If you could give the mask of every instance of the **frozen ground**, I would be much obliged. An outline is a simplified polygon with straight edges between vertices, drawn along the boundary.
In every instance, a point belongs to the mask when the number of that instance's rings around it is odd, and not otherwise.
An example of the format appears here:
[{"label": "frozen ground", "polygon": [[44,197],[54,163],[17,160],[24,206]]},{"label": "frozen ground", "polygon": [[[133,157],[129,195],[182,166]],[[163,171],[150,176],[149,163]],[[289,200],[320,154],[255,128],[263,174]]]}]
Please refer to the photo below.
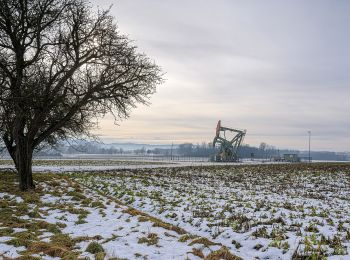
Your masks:
[{"label": "frozen ground", "polygon": [[270,165],[240,166],[169,168],[118,171],[114,173],[74,174],[74,178],[79,182],[93,189],[97,189],[108,195],[115,197],[134,207],[194,233],[226,246],[235,254],[245,259],[289,259],[308,256],[317,258],[326,257],[330,259],[350,259],[350,169],[349,164],[306,164],[286,165]]},{"label": "frozen ground", "polygon": [[[15,174],[0,172],[0,257],[34,256],[45,259],[88,257],[92,259],[205,259],[209,260],[224,259],[269,259],[350,259],[350,164],[300,164],[214,165],[210,163],[150,164],[131,164],[122,166],[108,160],[92,161],[87,166],[85,161],[76,166],[70,161],[66,166],[61,159],[56,167],[63,167],[67,170],[76,167],[81,171],[62,174],[36,174],[35,178],[39,184],[36,193],[18,193]],[[90,251],[89,246],[93,241],[102,247],[103,252]],[[52,166],[44,161],[40,166],[45,173]],[[88,167],[86,173],[81,167]],[[118,166],[123,169],[111,169]]]},{"label": "frozen ground", "polygon": [[113,198],[99,194],[96,190],[86,188],[61,175],[43,174],[35,176],[38,183],[36,193],[26,193],[18,192],[14,174],[0,173],[0,231],[0,259],[14,259],[20,257],[24,259],[75,259],[87,257],[91,259],[198,259],[206,257],[210,259],[218,255],[225,255],[231,257],[226,259],[237,259],[226,248],[207,239],[195,236],[176,226],[169,224],[130,207]]},{"label": "frozen ground", "polygon": [[[282,164],[277,162],[269,162],[256,160],[254,161],[248,160],[238,163],[221,163],[198,161],[162,161],[140,160],[124,160],[96,158],[92,159],[88,159],[58,159],[36,160],[33,161],[33,172],[54,172],[56,173],[77,171],[81,172],[94,171],[104,171],[128,169],[141,169],[178,167],[199,166],[235,165],[242,165],[271,164]],[[0,162],[0,169],[9,169],[14,170],[15,168],[11,160],[6,159],[5,161],[3,158]]]}]

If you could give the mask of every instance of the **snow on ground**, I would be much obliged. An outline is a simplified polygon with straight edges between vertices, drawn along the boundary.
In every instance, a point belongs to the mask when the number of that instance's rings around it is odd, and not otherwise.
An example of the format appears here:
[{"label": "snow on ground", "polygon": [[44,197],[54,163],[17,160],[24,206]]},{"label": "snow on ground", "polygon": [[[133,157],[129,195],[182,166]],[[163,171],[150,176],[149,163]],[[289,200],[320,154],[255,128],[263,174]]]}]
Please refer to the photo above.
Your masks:
[{"label": "snow on ground", "polygon": [[[73,239],[79,237],[102,237],[101,242],[105,250],[107,259],[117,257],[131,259],[135,258],[135,254],[145,256],[149,259],[185,259],[188,251],[189,253],[193,249],[186,244],[177,241],[180,236],[176,232],[157,227],[153,227],[153,223],[148,221],[143,222],[139,222],[139,216],[132,216],[124,211],[129,208],[125,206],[120,206],[114,202],[110,202],[105,198],[92,192],[86,198],[98,199],[101,204],[100,208],[83,207],[79,209],[88,210],[87,215],[83,222],[78,224],[78,215],[58,210],[48,210],[48,216],[42,218],[47,222],[55,224],[58,220],[66,225],[62,232],[70,235]],[[161,241],[150,246],[146,243],[139,243],[140,238],[147,238],[151,234],[156,234],[157,239]],[[90,242],[84,241],[77,245],[84,251]],[[43,202],[50,202],[59,198],[53,196],[46,196]],[[71,198],[57,201],[59,203],[72,203]]]},{"label": "snow on ground", "polygon": [[66,174],[38,174],[34,177],[39,181],[37,193],[18,193],[13,174],[0,174],[0,186],[0,256],[15,258],[22,254],[41,257],[47,259],[73,255],[101,259],[101,255],[88,249],[92,242],[97,242],[103,249],[102,258],[149,259],[199,259],[209,255],[228,255],[232,253],[244,259],[291,259],[297,257],[326,257],[330,259],[350,259],[350,164],[270,164],[255,162],[231,165],[200,162],[181,162],[177,164],[120,164],[104,163],[98,162],[85,163],[75,166],[72,161],[65,165],[61,160],[55,167],[45,163],[37,166],[41,172],[54,171],[78,171]]},{"label": "snow on ground", "polygon": [[[170,168],[178,167],[199,166],[207,166],[230,165],[249,165],[272,164],[281,164],[281,162],[272,162],[257,160],[254,161],[250,160],[245,160],[241,162],[231,162],[223,163],[199,161],[167,161],[137,160],[123,161],[125,160],[94,158],[96,159],[62,159],[34,160],[32,168],[33,172],[52,172],[56,173],[77,171],[81,172],[94,171],[108,171],[112,170],[135,169]],[[14,170],[15,168],[11,160],[0,160],[0,169]]]},{"label": "snow on ground", "polygon": [[9,239],[5,239],[7,240],[0,240],[0,260],[1,258],[1,257],[16,258],[21,256],[18,252],[25,250],[25,247],[17,247],[10,245],[8,245],[5,243],[9,241]]},{"label": "snow on ground", "polygon": [[[0,174],[0,179],[8,181],[0,186],[0,236],[0,258],[5,257],[14,258],[24,255],[37,256],[44,259],[58,259],[64,257],[68,259],[75,259],[71,256],[88,257],[92,259],[109,259],[113,258],[124,259],[200,259],[205,256],[222,253],[230,255],[227,249],[206,239],[191,235],[184,230],[131,208],[110,197],[101,195],[96,191],[79,185],[62,175],[42,174],[35,176],[38,182],[36,193],[23,193],[16,191],[15,179],[13,174]],[[91,245],[94,241],[103,248],[101,252],[91,250]]]},{"label": "snow on ground", "polygon": [[151,214],[191,232],[227,246],[235,254],[245,259],[290,259],[296,256],[325,256],[331,259],[350,259],[350,166],[333,164],[291,165],[284,165],[272,165],[207,167],[166,168],[118,171],[114,173],[73,174],[74,178],[81,183],[115,197],[140,210]]}]

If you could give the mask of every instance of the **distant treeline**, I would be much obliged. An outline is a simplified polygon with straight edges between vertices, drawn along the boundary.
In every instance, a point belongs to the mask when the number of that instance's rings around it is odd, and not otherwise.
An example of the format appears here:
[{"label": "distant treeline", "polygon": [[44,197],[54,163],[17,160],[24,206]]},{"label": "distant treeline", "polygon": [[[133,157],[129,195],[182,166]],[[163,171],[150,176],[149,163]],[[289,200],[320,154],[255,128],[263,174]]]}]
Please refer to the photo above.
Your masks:
[{"label": "distant treeline", "polygon": [[[239,158],[246,158],[269,159],[281,157],[285,154],[297,154],[301,158],[308,158],[309,154],[305,151],[292,150],[286,149],[279,149],[271,145],[269,145],[263,142],[257,147],[246,145],[241,146],[239,150]],[[203,157],[209,157],[216,153],[216,149],[210,144],[206,144],[204,143],[195,145],[190,143],[178,145],[178,148],[173,151],[173,154],[184,156]],[[342,161],[346,161],[350,160],[349,154],[344,153],[340,153],[325,151],[311,151],[310,156],[313,160],[325,160]],[[169,155],[169,150],[163,151],[167,155]]]},{"label": "distant treeline", "polygon": [[[210,157],[214,155],[217,151],[217,149],[213,147],[211,143],[194,144],[190,143],[186,143],[177,145],[172,148],[163,148],[147,149],[143,148],[132,151],[137,154],[143,154],[148,155],[152,154],[159,155],[171,156],[200,157]],[[298,154],[299,157],[304,158],[308,158],[308,152],[303,152],[296,150],[282,149],[278,149],[270,144],[262,143],[257,147],[247,145],[243,145],[239,150],[239,158],[247,158],[268,159],[281,157],[285,154]],[[349,160],[349,154],[324,151],[311,151],[311,158],[314,160],[324,160],[345,161]]]},{"label": "distant treeline", "polygon": [[[213,155],[217,152],[217,148],[214,148],[212,144],[210,143],[195,144],[189,143],[179,144],[175,149],[154,149],[151,153],[158,154],[171,155],[171,154],[175,155],[193,157],[209,157]],[[261,143],[259,147],[255,147],[247,145],[243,145],[239,150],[239,154],[240,158],[254,158],[267,159],[276,156],[281,155],[284,153],[298,153],[298,151],[292,150],[279,150],[272,146],[268,145],[265,143]]]},{"label": "distant treeline", "polygon": [[[286,153],[298,153],[298,151],[292,150],[279,150],[274,147],[269,145],[265,143],[261,143],[259,147],[255,147],[247,145],[241,146],[239,150],[239,158],[255,158],[266,159]],[[213,147],[211,143],[206,144],[204,143],[195,145],[190,143],[186,143],[188,144],[183,144],[179,145],[177,151],[176,149],[175,154],[182,155],[182,156],[207,157],[214,155],[217,151],[217,149]]]},{"label": "distant treeline", "polygon": [[98,143],[86,142],[86,143],[71,145],[67,146],[63,146],[57,149],[61,152],[65,154],[74,154],[78,153],[91,154],[122,154],[126,152],[124,150],[120,148],[116,148],[112,146],[110,147],[104,147],[100,144]]},{"label": "distant treeline", "polygon": [[[211,143],[203,143],[199,144],[185,143],[177,145],[173,145],[168,148],[154,148],[150,149],[146,147],[142,147],[137,149],[127,150],[110,145],[103,144],[96,142],[83,142],[73,145],[61,145],[53,149],[46,149],[36,153],[36,156],[60,156],[63,154],[77,154],[81,153],[88,154],[134,154],[148,156],[154,155],[194,157],[212,157],[217,151]],[[239,158],[264,159],[269,159],[281,157],[285,154],[298,154],[299,157],[304,158],[308,158],[309,155],[307,151],[302,151],[283,149],[278,149],[275,147],[262,142],[258,147],[243,145],[239,150]],[[326,151],[311,151],[311,158],[314,160],[323,160],[346,161],[350,160],[350,154],[344,153],[338,153]],[[2,149],[3,155],[6,154],[6,149]]]}]

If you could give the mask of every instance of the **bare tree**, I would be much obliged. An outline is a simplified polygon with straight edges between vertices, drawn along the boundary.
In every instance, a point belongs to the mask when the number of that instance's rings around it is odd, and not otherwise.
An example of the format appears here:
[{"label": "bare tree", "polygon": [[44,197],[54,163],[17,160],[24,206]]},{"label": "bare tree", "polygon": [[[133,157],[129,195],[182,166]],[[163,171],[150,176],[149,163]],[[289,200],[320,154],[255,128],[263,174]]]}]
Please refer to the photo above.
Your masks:
[{"label": "bare tree", "polygon": [[59,139],[88,134],[99,117],[111,112],[117,118],[128,117],[130,109],[138,103],[147,104],[149,96],[155,92],[156,86],[162,82],[161,69],[143,54],[139,54],[128,38],[120,34],[114,21],[108,10],[94,12],[86,0],[0,0],[0,134],[19,174],[20,190],[35,189],[32,174],[32,157],[34,149],[39,149],[44,144],[55,144]]}]

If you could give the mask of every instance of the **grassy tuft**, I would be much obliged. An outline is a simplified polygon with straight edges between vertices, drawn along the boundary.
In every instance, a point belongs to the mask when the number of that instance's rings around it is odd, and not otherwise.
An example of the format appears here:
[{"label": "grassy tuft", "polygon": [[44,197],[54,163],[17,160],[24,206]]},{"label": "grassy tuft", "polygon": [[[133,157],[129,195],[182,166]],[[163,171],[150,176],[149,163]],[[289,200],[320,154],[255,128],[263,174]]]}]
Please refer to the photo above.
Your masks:
[{"label": "grassy tuft", "polygon": [[68,234],[54,234],[50,239],[52,244],[64,247],[68,249],[72,249],[75,244],[75,243]]},{"label": "grassy tuft", "polygon": [[200,237],[198,238],[197,238],[190,242],[189,245],[190,246],[197,244],[201,244],[207,247],[215,245],[221,245],[221,243],[215,243],[204,237]]},{"label": "grassy tuft", "polygon": [[157,244],[159,240],[159,239],[158,235],[154,233],[151,233],[146,237],[139,238],[138,243],[141,244],[146,243],[148,246],[153,245],[157,245]]},{"label": "grassy tuft", "polygon": [[206,258],[205,256],[205,260],[221,260],[219,259],[228,260],[241,260],[241,258],[232,254],[228,249],[228,248],[223,246],[218,250],[211,252]]},{"label": "grassy tuft", "polygon": [[64,257],[64,256],[68,251],[66,248],[51,244],[44,242],[33,242],[28,248],[28,252],[34,253],[39,254],[37,253],[42,253],[48,255],[52,257]]},{"label": "grassy tuft", "polygon": [[99,243],[94,241],[95,242],[91,242],[86,249],[86,252],[88,252],[92,254],[96,254],[102,252],[104,252],[104,249],[103,248]]}]

